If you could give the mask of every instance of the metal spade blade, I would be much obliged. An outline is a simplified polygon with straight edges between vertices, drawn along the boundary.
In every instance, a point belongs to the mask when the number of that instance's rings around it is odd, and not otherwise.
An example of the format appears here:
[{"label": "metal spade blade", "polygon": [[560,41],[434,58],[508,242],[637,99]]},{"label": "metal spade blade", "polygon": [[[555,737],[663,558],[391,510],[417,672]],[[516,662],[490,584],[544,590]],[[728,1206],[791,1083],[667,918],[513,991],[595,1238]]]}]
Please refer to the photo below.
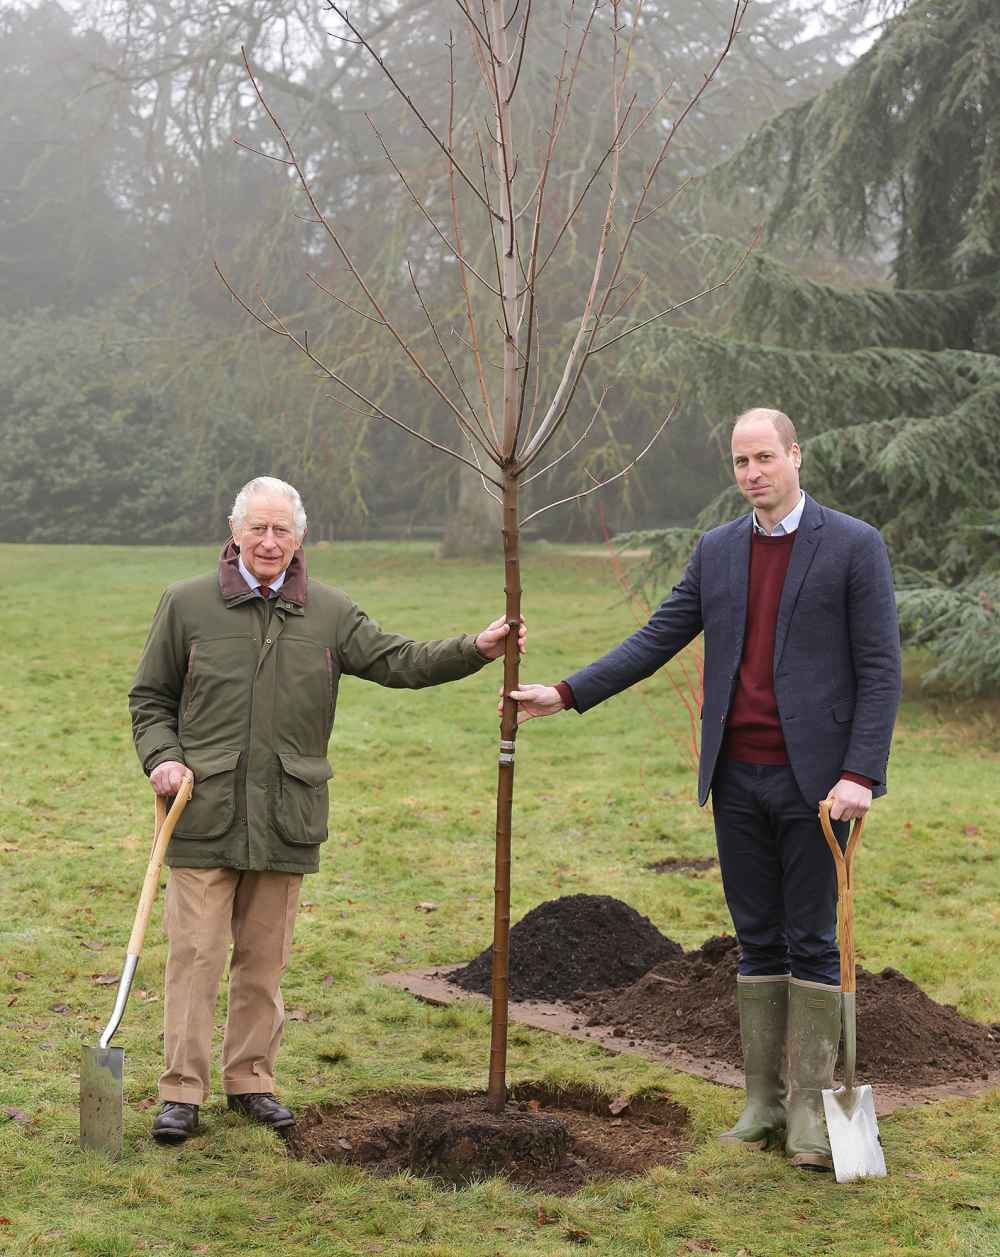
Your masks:
[{"label": "metal spade blade", "polygon": [[106,1048],[83,1046],[81,1050],[80,1085],[80,1141],[82,1149],[100,1151],[114,1159],[121,1158],[123,1148],[124,1116],[123,1082],[124,1049],[111,1047]]},{"label": "metal spade blade", "polygon": [[851,1182],[864,1177],[885,1177],[887,1171],[876,1118],[872,1088],[868,1085],[855,1086],[856,1052],[856,992],[852,990],[842,993],[844,1049],[844,1086],[836,1089],[823,1089],[822,1095],[837,1182]]},{"label": "metal spade blade", "polygon": [[869,1085],[860,1085],[848,1091],[844,1088],[822,1090],[822,1096],[837,1182],[844,1183],[867,1177],[886,1177],[887,1170],[879,1135],[872,1089]]}]

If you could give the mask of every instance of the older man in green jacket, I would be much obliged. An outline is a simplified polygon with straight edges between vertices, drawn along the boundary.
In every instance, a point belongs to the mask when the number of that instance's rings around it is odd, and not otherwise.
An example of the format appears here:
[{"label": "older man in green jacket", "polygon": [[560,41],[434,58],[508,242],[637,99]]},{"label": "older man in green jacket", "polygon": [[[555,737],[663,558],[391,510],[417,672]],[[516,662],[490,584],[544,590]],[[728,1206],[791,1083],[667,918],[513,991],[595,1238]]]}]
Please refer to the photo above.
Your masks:
[{"label": "older man in green jacket", "polygon": [[195,789],[171,840],[165,861],[171,867],[164,917],[169,946],[165,985],[165,1068],[159,1086],[161,1105],[152,1133],[159,1142],[180,1143],[198,1128],[198,1106],[207,1098],[215,1001],[231,941],[229,1005],[222,1055],[223,1085],[230,1107],[280,1132],[295,1118],[275,1097],[275,1063],[285,1019],[279,983],[287,962],[302,875],[319,869],[319,845],[327,838],[329,764],[326,757],[341,675],[353,675],[389,687],[418,688],[466,677],[503,653],[508,626],[503,616],[476,635],[420,643],[384,632],[341,591],[308,578],[302,548],[307,519],[297,490],[280,480],[260,476],[238,492],[230,521],[232,539],[221,553],[218,571],[172,584],[160,601],[129,695],[135,748],[157,794],[175,794],[186,770],[194,773]]}]

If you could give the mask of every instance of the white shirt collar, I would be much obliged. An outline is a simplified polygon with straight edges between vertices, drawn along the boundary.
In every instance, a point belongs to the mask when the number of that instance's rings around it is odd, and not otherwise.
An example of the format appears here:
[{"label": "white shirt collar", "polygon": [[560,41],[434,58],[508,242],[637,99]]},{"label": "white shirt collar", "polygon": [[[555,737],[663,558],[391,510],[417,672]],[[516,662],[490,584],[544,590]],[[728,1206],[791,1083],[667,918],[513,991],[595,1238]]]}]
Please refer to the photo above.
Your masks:
[{"label": "white shirt collar", "polygon": [[760,524],[755,510],[752,515],[754,530],[761,535],[777,536],[790,534],[796,531],[800,523],[805,503],[805,495],[800,490],[800,497],[796,506],[768,533]]},{"label": "white shirt collar", "polygon": [[[251,589],[255,591],[260,587],[261,583],[244,564],[241,555],[238,558],[238,567],[241,575],[245,582]],[[287,568],[276,577],[268,582],[269,586],[273,591],[277,591],[283,585],[287,572]]]}]

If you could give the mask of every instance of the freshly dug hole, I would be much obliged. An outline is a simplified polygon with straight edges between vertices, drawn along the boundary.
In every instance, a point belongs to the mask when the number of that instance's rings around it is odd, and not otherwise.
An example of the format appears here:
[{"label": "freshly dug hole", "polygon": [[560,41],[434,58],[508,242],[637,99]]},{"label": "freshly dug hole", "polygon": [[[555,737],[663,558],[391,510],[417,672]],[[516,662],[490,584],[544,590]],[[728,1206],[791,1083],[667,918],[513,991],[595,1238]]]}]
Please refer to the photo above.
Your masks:
[{"label": "freshly dug hole", "polygon": [[552,1115],[508,1106],[499,1115],[488,1111],[485,1100],[477,1098],[425,1106],[416,1110],[409,1119],[408,1165],[414,1172],[461,1184],[483,1177],[515,1172],[522,1167],[533,1172],[557,1171],[564,1165],[570,1142],[569,1131],[565,1123]]},{"label": "freshly dug hole", "polygon": [[[445,1183],[465,1183],[500,1173],[516,1184],[555,1194],[570,1194],[590,1181],[641,1175],[654,1165],[673,1165],[690,1146],[688,1112],[665,1096],[613,1097],[584,1087],[556,1088],[545,1083],[515,1084],[503,1115],[487,1114],[484,1094],[441,1089],[368,1094],[344,1104],[322,1106],[303,1112],[287,1141],[289,1154],[298,1159],[359,1165],[375,1175],[385,1176],[407,1170]],[[445,1158],[440,1155],[445,1144],[452,1149]]]}]

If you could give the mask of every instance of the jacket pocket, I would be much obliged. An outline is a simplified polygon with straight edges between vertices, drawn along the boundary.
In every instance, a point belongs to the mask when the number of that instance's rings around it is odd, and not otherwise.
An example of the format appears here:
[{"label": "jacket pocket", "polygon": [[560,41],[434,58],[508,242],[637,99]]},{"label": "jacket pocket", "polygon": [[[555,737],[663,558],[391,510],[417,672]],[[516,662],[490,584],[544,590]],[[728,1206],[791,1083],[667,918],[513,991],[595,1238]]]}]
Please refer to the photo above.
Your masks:
[{"label": "jacket pocket", "polygon": [[332,770],[325,756],[309,756],[278,752],[280,769],[272,799],[272,823],[279,836],[286,842],[293,845],[314,845],[324,842],[328,837],[329,793],[327,784],[332,775]]},{"label": "jacket pocket", "polygon": [[240,750],[208,752],[189,752],[185,750],[184,761],[194,774],[194,789],[174,832],[174,838],[198,840],[220,838],[231,828],[235,816],[237,769],[241,754]]},{"label": "jacket pocket", "polygon": [[832,709],[832,713],[835,721],[839,723],[847,723],[853,720],[855,708],[855,700],[849,699],[835,704]]}]

